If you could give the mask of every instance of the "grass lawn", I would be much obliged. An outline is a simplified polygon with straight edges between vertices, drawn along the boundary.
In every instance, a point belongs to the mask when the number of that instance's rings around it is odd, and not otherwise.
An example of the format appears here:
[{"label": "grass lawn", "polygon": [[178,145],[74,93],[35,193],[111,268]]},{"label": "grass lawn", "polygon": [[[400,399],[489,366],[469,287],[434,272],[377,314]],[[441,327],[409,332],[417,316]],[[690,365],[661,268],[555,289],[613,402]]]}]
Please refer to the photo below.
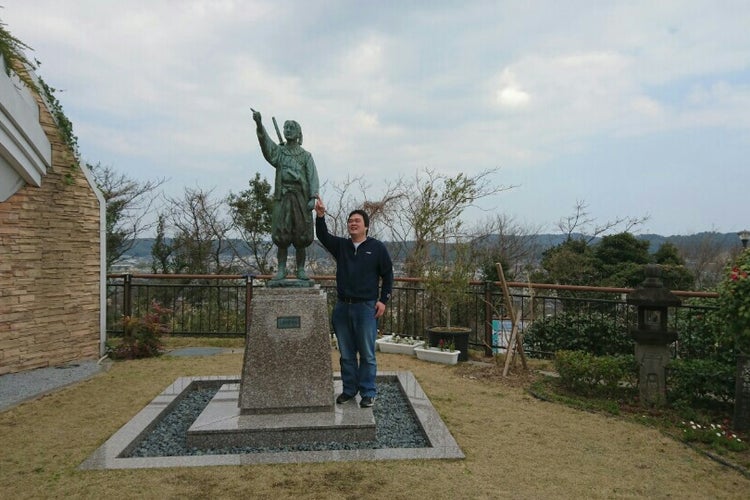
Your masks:
[{"label": "grass lawn", "polygon": [[[241,348],[238,353],[201,357],[164,357],[114,363],[111,369],[88,380],[0,413],[0,498],[321,498],[530,498],[750,498],[750,479],[734,468],[723,465],[651,426],[626,418],[534,398],[527,390],[534,377],[516,372],[504,380],[495,366],[464,363],[454,366],[432,364],[401,355],[377,354],[380,370],[409,370],[415,375],[466,455],[465,460],[362,462],[229,466],[128,470],[80,471],[78,465],[176,378],[182,376],[239,375],[242,362]],[[170,347],[205,345],[242,347],[239,339],[208,342],[191,339],[169,339]],[[334,368],[339,364],[333,351]]]}]

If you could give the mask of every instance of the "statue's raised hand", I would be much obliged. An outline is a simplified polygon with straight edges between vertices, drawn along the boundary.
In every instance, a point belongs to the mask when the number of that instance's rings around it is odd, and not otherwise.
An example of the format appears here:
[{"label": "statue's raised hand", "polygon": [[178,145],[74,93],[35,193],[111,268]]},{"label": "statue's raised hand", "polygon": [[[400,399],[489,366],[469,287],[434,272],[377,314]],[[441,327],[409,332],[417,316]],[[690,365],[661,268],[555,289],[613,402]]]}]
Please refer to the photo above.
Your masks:
[{"label": "statue's raised hand", "polygon": [[251,108],[252,113],[252,117],[254,121],[258,124],[262,123],[261,122],[261,113]]}]

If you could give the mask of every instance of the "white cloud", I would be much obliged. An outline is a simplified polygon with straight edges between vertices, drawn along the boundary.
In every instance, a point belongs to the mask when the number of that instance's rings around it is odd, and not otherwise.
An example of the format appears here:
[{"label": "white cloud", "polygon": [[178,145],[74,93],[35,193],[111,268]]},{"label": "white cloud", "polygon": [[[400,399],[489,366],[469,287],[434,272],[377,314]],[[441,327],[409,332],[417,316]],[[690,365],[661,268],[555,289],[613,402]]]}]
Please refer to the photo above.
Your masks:
[{"label": "white cloud", "polygon": [[383,41],[376,36],[371,36],[359,42],[355,47],[344,54],[342,64],[342,71],[356,76],[360,78],[366,78],[376,76],[383,70],[384,54]]},{"label": "white cloud", "polygon": [[653,119],[658,119],[663,118],[665,111],[658,101],[655,100],[646,96],[635,96],[631,101],[631,108],[638,114]]},{"label": "white cloud", "polygon": [[501,107],[508,108],[523,108],[528,104],[531,98],[529,94],[521,88],[513,71],[506,68],[502,73],[499,79],[499,87],[496,93],[496,101]]},{"label": "white cloud", "polygon": [[529,94],[518,88],[509,86],[498,91],[497,98],[498,103],[505,107],[518,108],[526,106],[530,99]]},{"label": "white cloud", "polygon": [[355,115],[355,119],[361,128],[371,130],[379,128],[379,121],[377,116],[373,114],[364,112],[365,111],[360,111]]},{"label": "white cloud", "polygon": [[[554,222],[586,193],[573,172],[550,191],[548,181],[577,157],[600,168],[584,173],[588,163],[576,166],[593,184],[616,185],[608,172],[611,148],[626,148],[635,140],[652,155],[644,163],[676,157],[675,145],[689,142],[729,167],[745,160],[748,138],[727,149],[708,139],[717,129],[736,131],[739,137],[750,137],[750,35],[750,4],[740,2],[725,6],[706,1],[598,3],[584,2],[500,3],[487,0],[460,4],[377,3],[291,1],[283,6],[267,0],[136,0],[124,3],[83,0],[4,0],[0,16],[12,33],[36,49],[32,55],[43,62],[39,73],[52,86],[63,90],[57,95],[74,124],[84,156],[142,176],[169,176],[176,182],[214,181],[220,190],[236,189],[253,168],[269,174],[256,145],[249,107],[260,109],[268,126],[271,118],[299,120],[305,132],[305,145],[313,154],[323,177],[334,179],[362,171],[373,182],[424,167],[471,173],[499,166],[512,184],[514,175],[524,177],[517,209]],[[692,155],[679,170],[696,185],[707,170],[722,175],[700,155]],[[727,224],[721,202],[734,196],[706,191],[702,197],[715,196],[717,209],[707,209],[706,217]],[[537,210],[534,200],[544,192],[546,210]],[[633,197],[623,193],[618,204],[627,206]],[[671,179],[670,192],[677,192],[680,179]]]}]

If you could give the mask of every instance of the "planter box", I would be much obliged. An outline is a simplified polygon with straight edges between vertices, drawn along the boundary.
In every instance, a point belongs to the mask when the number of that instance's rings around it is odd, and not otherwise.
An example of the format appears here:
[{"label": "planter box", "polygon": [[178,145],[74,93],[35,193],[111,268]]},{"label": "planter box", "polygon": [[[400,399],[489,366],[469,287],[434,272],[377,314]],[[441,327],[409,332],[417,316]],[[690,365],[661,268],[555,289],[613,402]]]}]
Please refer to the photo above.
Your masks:
[{"label": "planter box", "polygon": [[442,351],[438,348],[432,347],[428,348],[418,347],[414,350],[418,358],[418,359],[428,361],[451,365],[457,364],[460,352],[459,350],[449,351]]},{"label": "planter box", "polygon": [[380,352],[413,355],[415,347],[418,347],[424,345],[423,340],[413,344],[391,342],[392,336],[385,336],[376,340],[376,345]]},{"label": "planter box", "polygon": [[441,340],[447,344],[452,342],[456,350],[460,351],[459,361],[468,361],[468,344],[469,336],[472,331],[470,328],[458,327],[428,327],[426,331],[430,346],[434,347],[438,346]]}]

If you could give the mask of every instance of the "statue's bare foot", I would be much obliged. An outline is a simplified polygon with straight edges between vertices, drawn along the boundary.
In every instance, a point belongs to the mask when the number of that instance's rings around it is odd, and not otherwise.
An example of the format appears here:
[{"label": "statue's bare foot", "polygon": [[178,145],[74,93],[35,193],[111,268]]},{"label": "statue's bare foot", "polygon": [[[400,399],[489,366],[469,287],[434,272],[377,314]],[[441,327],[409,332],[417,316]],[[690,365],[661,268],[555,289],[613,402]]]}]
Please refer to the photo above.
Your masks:
[{"label": "statue's bare foot", "polygon": [[304,269],[297,269],[296,274],[297,279],[302,280],[309,280],[309,278],[307,274]]}]

